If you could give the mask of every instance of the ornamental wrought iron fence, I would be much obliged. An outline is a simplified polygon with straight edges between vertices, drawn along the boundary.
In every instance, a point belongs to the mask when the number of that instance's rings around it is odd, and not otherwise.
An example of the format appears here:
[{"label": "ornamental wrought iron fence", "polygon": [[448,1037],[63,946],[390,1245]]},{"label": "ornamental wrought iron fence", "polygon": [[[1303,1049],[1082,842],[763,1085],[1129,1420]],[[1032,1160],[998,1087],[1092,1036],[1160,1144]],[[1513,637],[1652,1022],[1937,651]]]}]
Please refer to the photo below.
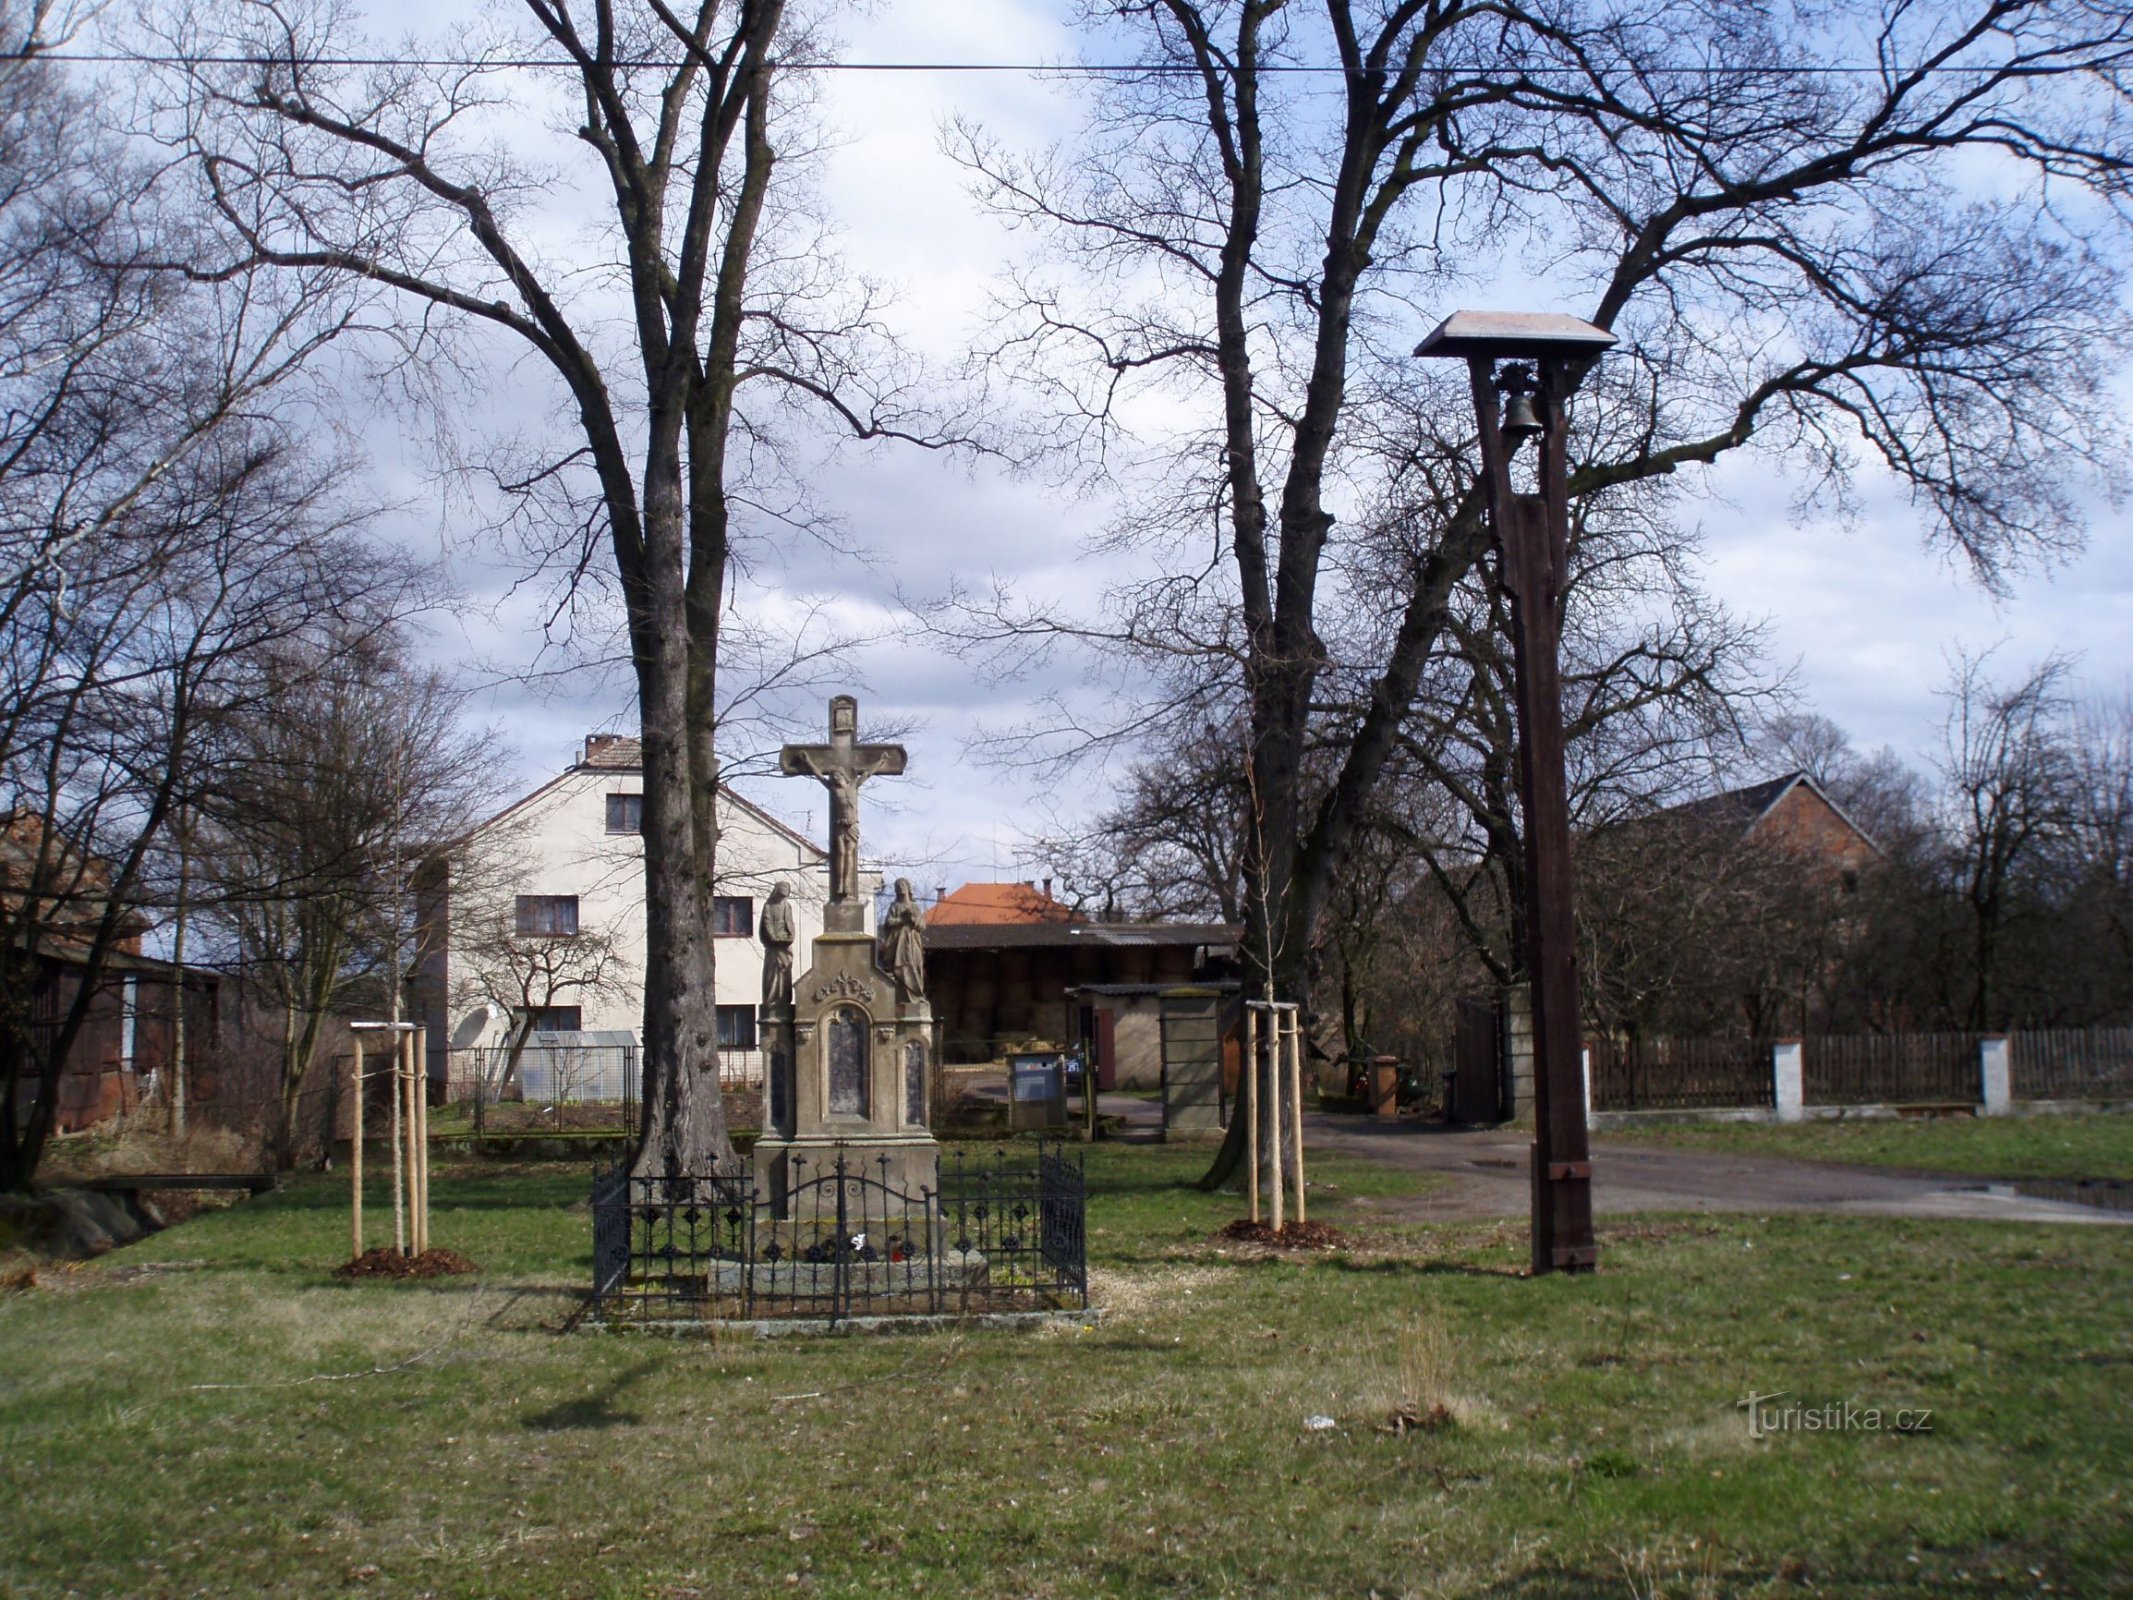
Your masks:
[{"label": "ornamental wrought iron fence", "polygon": [[1086,1181],[1080,1157],[1059,1145],[1039,1144],[1032,1155],[1001,1149],[975,1157],[956,1149],[941,1153],[938,1186],[908,1187],[894,1179],[888,1159],[842,1149],[814,1161],[792,1156],[793,1175],[780,1205],[759,1192],[747,1167],[675,1178],[633,1176],[621,1165],[599,1172],[593,1181],[593,1316],[610,1324],[812,1319],[834,1324],[848,1319],[1087,1308]]}]

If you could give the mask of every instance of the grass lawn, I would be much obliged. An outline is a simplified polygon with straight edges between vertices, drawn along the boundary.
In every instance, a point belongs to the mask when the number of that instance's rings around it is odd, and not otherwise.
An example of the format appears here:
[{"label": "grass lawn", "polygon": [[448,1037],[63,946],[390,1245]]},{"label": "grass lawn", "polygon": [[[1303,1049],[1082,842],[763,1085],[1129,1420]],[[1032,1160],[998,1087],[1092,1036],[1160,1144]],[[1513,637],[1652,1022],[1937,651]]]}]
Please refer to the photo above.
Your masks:
[{"label": "grass lawn", "polygon": [[[1604,1232],[1604,1273],[1525,1281],[1522,1228],[1491,1224],[1360,1234],[1349,1253],[1282,1262],[1210,1241],[1239,1205],[1189,1188],[1205,1151],[1106,1147],[1091,1155],[1093,1252],[1101,1328],[757,1342],[559,1332],[590,1269],[582,1172],[439,1170],[435,1238],[484,1264],[477,1280],[343,1286],[326,1271],[346,1250],[344,1194],[323,1177],[221,1212],[0,1299],[0,1595],[533,1596],[1214,1596],[1975,1595],[2124,1592],[2133,1564],[2126,1417],[2133,1236],[2118,1229],[1792,1217],[1649,1221]],[[1752,1442],[1737,1402],[1750,1390],[1817,1404],[1932,1408],[1930,1432],[1794,1433]],[[1345,1195],[1399,1190],[1406,1176],[1327,1161],[1313,1214],[1338,1223]],[[1442,1402],[1449,1425],[1395,1435],[1388,1419]]]},{"label": "grass lawn", "polygon": [[1609,1141],[1835,1162],[1888,1166],[1998,1178],[2133,1179],[2133,1114],[2099,1114],[2075,1116],[1977,1117],[1882,1120],[1813,1121],[1795,1124],[1697,1123],[1651,1126],[1599,1135]]}]

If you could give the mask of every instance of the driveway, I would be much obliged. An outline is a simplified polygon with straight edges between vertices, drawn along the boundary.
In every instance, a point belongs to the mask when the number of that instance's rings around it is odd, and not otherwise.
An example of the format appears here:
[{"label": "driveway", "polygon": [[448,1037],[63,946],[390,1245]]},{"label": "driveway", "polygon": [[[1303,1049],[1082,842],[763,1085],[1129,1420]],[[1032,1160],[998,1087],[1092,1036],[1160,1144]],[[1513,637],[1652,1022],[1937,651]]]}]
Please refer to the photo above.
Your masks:
[{"label": "driveway", "polygon": [[[1924,1175],[1900,1170],[1636,1146],[1603,1136],[1593,1139],[1595,1211],[1602,1216],[1654,1211],[1813,1211],[1843,1214],[2111,1225],[2133,1223],[2133,1214],[2017,1194],[2011,1186],[1973,1177]],[[1530,1210],[1529,1135],[1515,1130],[1450,1128],[1409,1118],[1381,1121],[1356,1115],[1306,1115],[1306,1149],[1333,1152],[1443,1176],[1451,1181],[1427,1194],[1395,1202],[1401,1217],[1416,1220],[1472,1220],[1526,1217]]]}]

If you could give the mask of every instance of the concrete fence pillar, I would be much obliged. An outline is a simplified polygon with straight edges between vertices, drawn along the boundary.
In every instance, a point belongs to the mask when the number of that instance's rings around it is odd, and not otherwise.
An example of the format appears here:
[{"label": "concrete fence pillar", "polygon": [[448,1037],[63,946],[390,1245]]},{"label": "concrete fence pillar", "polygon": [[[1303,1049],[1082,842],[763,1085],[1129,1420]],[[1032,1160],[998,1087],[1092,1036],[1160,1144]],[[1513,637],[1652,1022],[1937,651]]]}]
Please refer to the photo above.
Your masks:
[{"label": "concrete fence pillar", "polygon": [[1979,1045],[1982,1113],[1989,1116],[2010,1114],[2012,1101],[2010,1047],[2008,1039],[2000,1034],[1982,1037]]},{"label": "concrete fence pillar", "polygon": [[1775,1113],[1780,1122],[1798,1122],[1804,1119],[1803,1044],[1797,1040],[1783,1040],[1773,1044],[1772,1061]]},{"label": "concrete fence pillar", "polygon": [[1506,1121],[1530,1121],[1534,1108],[1535,1045],[1531,1004],[1531,985],[1522,983],[1505,987],[1503,1001],[1503,1030],[1504,1072],[1501,1111]]}]

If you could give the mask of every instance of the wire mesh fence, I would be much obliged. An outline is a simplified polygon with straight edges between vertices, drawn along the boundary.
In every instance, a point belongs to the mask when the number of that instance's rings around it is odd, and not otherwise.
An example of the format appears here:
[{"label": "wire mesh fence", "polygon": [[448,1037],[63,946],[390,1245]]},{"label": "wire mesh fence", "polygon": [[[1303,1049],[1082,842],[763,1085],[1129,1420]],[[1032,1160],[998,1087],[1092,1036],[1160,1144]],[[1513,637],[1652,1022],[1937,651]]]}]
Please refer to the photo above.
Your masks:
[{"label": "wire mesh fence", "polygon": [[470,1047],[449,1051],[443,1096],[452,1123],[467,1122],[476,1134],[632,1130],[638,1125],[637,1103],[641,1072],[639,1053],[634,1043],[548,1044],[535,1042],[521,1047]]}]

